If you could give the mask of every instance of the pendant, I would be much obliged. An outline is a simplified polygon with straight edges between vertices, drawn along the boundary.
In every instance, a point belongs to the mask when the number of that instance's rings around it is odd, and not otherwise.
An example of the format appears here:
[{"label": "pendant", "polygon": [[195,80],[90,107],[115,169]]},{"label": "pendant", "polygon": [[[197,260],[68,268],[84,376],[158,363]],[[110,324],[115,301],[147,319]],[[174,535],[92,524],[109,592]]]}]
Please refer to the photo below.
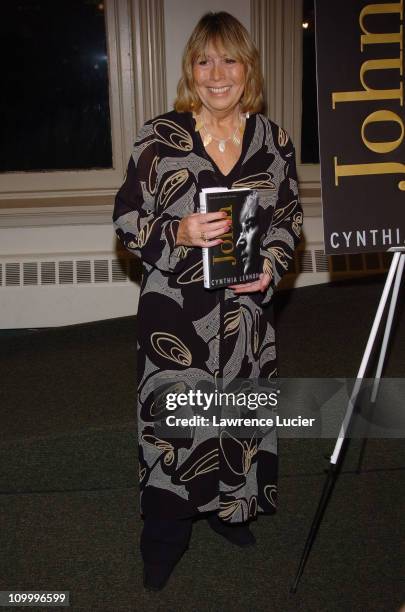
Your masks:
[{"label": "pendant", "polygon": [[220,152],[223,153],[225,150],[225,140],[220,140],[219,143],[218,147]]},{"label": "pendant", "polygon": [[239,146],[241,141],[239,137],[235,133],[232,138],[233,143],[238,146]]}]

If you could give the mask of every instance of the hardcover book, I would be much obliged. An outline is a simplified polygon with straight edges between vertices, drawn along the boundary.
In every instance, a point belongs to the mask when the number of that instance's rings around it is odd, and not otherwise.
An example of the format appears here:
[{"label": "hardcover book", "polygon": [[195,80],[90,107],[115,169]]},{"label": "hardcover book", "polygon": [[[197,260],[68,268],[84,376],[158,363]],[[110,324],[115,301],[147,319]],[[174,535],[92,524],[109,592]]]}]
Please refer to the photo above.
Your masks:
[{"label": "hardcover book", "polygon": [[200,212],[204,213],[209,212],[225,211],[232,221],[232,225],[228,232],[220,236],[223,242],[219,245],[202,249],[203,255],[204,287],[212,289],[250,282],[257,280],[261,272],[260,244],[261,232],[259,215],[260,211],[258,192],[255,190],[247,189],[206,188],[200,192]]}]

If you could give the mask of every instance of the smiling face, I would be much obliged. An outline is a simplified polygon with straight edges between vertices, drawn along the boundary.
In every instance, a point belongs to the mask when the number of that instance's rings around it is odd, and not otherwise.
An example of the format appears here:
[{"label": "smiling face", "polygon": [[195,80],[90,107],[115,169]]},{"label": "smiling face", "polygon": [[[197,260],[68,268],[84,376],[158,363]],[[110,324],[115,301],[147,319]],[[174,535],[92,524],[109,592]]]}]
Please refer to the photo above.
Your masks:
[{"label": "smiling face", "polygon": [[243,264],[243,273],[245,274],[252,271],[259,248],[259,234],[258,211],[258,199],[254,194],[247,197],[241,210],[240,216],[241,232],[238,238],[236,245],[241,251],[241,256]]},{"label": "smiling face", "polygon": [[220,43],[214,45],[211,41],[207,46],[205,53],[199,56],[193,64],[193,74],[194,86],[199,97],[204,107],[211,113],[215,115],[225,115],[233,111],[238,104],[243,94],[245,86],[245,69],[243,64],[227,52]]}]

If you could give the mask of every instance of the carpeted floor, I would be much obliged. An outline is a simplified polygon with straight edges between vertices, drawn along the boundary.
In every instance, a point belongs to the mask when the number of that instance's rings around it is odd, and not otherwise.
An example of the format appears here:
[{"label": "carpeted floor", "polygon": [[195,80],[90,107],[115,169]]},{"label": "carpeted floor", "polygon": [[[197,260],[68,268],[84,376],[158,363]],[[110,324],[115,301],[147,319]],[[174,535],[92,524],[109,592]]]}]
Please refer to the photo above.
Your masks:
[{"label": "carpeted floor", "polygon": [[[136,318],[132,317],[57,329],[0,331],[1,350],[0,535],[0,590],[70,590],[71,610],[198,612],[238,612],[244,610],[284,612],[395,612],[405,600],[405,445],[403,440],[369,439],[360,475],[356,471],[361,440],[352,441],[297,593],[288,593],[320,494],[335,440],[280,440],[279,512],[273,517],[261,516],[251,525],[259,544],[253,549],[241,550],[224,541],[202,520],[195,522],[191,544],[164,591],[155,595],[142,589],[142,563],[138,547],[141,524],[138,501],[135,410]],[[284,377],[355,377],[382,289],[381,277],[293,290],[276,295],[280,375]],[[405,329],[403,290],[385,372],[390,377],[405,377]]]}]

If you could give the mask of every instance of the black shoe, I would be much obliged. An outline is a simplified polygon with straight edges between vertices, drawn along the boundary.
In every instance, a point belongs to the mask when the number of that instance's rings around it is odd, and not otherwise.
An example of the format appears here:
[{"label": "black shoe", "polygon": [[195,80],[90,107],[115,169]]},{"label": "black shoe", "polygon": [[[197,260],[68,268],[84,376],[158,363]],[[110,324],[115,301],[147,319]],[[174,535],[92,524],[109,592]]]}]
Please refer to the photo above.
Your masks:
[{"label": "black shoe", "polygon": [[167,583],[174,568],[177,563],[165,564],[158,564],[144,563],[143,578],[143,584],[145,589],[152,591],[159,591],[163,589]]},{"label": "black shoe", "polygon": [[228,524],[223,521],[215,514],[208,516],[207,520],[212,529],[224,537],[232,543],[240,547],[247,547],[256,545],[256,540],[253,534],[250,530],[248,524]]}]

